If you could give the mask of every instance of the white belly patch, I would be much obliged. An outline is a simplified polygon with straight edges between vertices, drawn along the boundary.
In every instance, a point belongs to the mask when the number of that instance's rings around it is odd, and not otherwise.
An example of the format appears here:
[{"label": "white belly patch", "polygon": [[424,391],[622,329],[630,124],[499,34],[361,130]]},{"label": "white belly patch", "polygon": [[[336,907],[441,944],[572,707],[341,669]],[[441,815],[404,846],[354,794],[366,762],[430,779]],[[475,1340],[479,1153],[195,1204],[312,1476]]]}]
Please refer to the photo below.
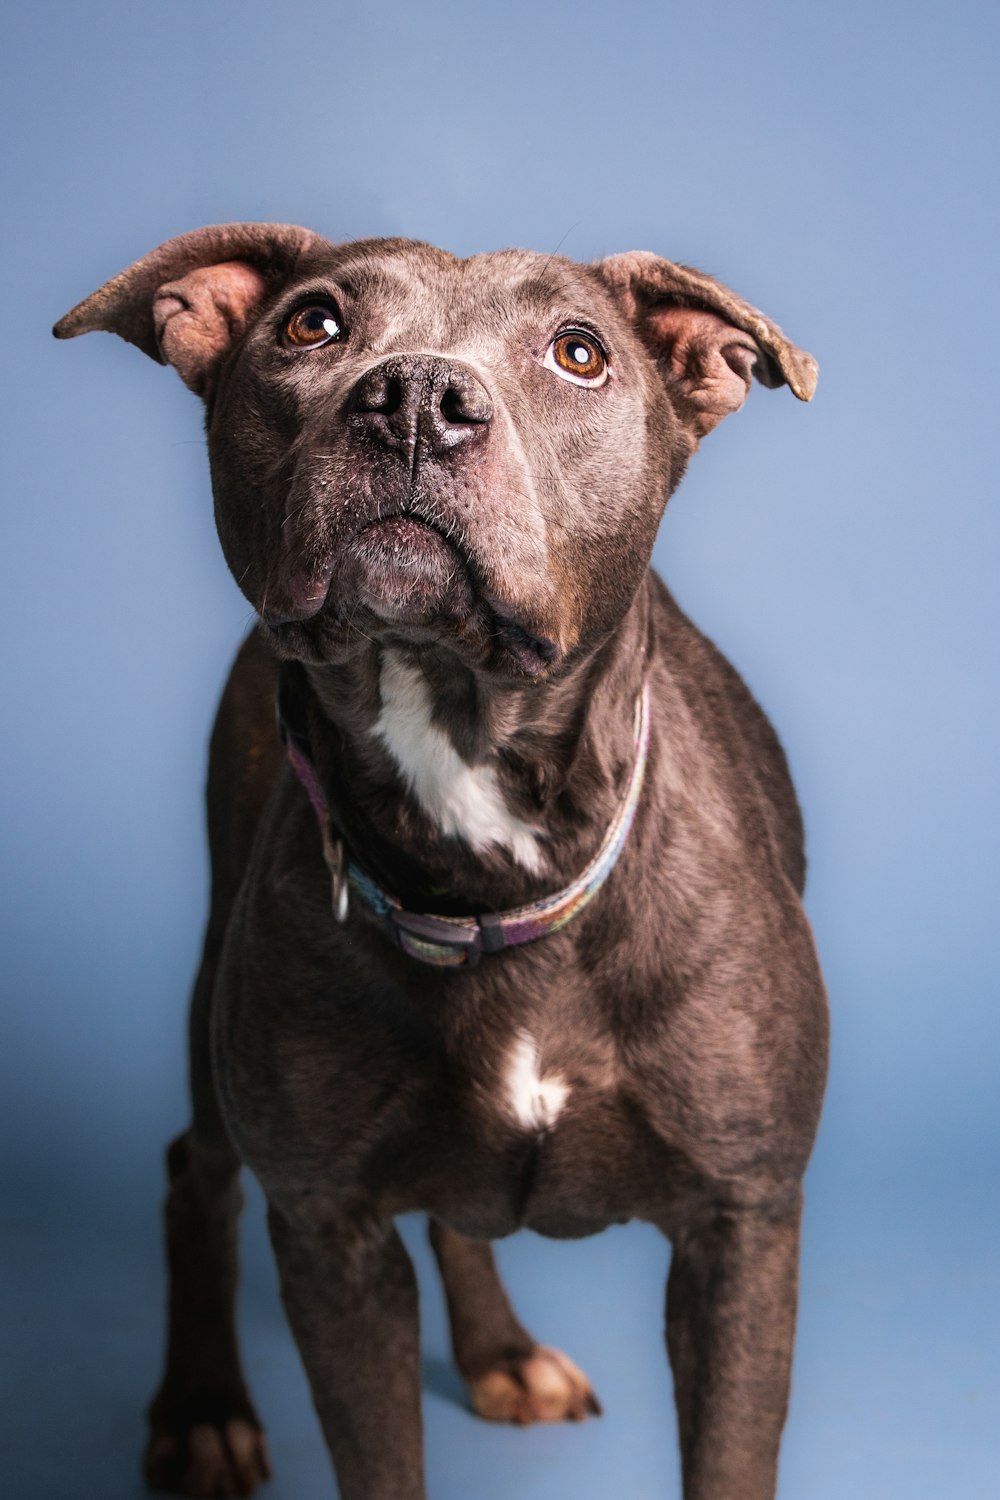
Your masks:
[{"label": "white belly patch", "polygon": [[558,1074],[542,1075],[539,1070],[539,1058],[537,1045],[529,1035],[523,1034],[517,1040],[507,1063],[504,1075],[507,1103],[516,1121],[527,1130],[540,1131],[552,1128],[564,1106],[570,1091],[564,1079]]},{"label": "white belly patch", "polygon": [[381,711],[372,731],[384,744],[397,764],[405,783],[425,813],[447,835],[461,838],[477,852],[491,846],[504,847],[519,864],[536,874],[543,866],[536,830],[508,809],[492,766],[469,766],[458,754],[447,735],[432,723],[432,705],[427,683],[422,673],[393,650],[385,651],[380,674]]}]

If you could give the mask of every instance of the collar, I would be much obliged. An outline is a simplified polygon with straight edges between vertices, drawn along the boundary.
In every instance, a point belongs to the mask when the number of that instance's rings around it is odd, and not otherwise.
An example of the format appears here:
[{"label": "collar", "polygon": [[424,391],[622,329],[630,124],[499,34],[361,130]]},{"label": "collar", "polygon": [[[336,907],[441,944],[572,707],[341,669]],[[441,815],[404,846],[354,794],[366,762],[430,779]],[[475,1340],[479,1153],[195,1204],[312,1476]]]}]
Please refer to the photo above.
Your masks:
[{"label": "collar", "polygon": [[328,807],[311,758],[307,733],[293,724],[284,692],[278,690],[278,728],[290,762],[309,797],[321,831],[324,856],[331,875],[333,912],[340,923],[346,920],[352,887],[379,919],[384,932],[404,953],[429,965],[444,967],[475,966],[481,955],[532,942],[560,929],[587,905],[609,876],[629,836],[643,783],[648,755],[650,723],[650,686],[645,682],[635,704],[633,765],[623,799],[595,855],[573,882],[544,899],[500,912],[468,917],[453,917],[408,911],[375,881],[356,860],[345,852],[344,839],[332,825]]}]

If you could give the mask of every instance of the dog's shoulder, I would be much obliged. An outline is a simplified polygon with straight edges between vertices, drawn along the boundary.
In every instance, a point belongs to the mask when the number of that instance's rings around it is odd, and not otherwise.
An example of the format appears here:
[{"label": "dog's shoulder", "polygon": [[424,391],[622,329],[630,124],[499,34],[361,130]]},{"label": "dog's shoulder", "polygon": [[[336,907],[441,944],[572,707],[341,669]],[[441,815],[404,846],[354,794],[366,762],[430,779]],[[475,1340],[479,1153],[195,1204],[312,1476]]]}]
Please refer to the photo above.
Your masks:
[{"label": "dog's shoulder", "polygon": [[650,626],[653,661],[669,676],[671,691],[679,694],[719,762],[729,770],[737,797],[753,797],[764,809],[788,878],[801,894],[805,878],[804,829],[785,753],[775,730],[738,672],[707,636],[684,613],[658,574],[650,569],[647,585],[650,601]]}]

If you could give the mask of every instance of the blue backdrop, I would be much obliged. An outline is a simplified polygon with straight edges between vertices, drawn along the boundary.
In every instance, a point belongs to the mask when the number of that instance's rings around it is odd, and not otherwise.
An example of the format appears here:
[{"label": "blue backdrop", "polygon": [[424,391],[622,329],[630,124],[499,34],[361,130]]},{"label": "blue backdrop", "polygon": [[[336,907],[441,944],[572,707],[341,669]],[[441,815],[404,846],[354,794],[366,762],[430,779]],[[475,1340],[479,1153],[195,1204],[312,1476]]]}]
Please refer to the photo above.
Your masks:
[{"label": "blue backdrop", "polygon": [[[4,12],[3,502],[2,971],[4,1037],[0,1081],[9,1336],[4,1340],[6,1481],[20,1500],[138,1496],[139,1412],[158,1375],[162,1288],[157,1227],[161,1144],[184,1122],[183,1011],[204,909],[206,876],[199,802],[209,718],[231,654],[250,620],[215,545],[198,404],[174,376],[111,337],[57,346],[48,325],[117,269],[173,234],[211,221],[289,219],[338,238],[384,233],[428,238],[462,254],[514,243],[587,258],[639,246],[710,269],[768,312],[822,363],[813,406],[761,390],[704,445],[662,527],[655,559],[683,604],[741,668],[782,731],[805,807],[811,854],[809,905],[831,990],[835,1044],[828,1104],[810,1178],[801,1332],[781,1494],[808,1500],[994,1496],[998,1455],[996,736],[997,7],[971,3],[659,4],[508,0],[506,5],[155,0],[35,1]],[[673,1422],[660,1330],[665,1246],[634,1227],[570,1247],[519,1236],[501,1254],[525,1318],[585,1364],[608,1408],[601,1424],[526,1433],[487,1428],[464,1413],[446,1361],[439,1291],[424,1275],[432,1496],[677,1496]],[[326,1460],[280,1311],[254,1202],[243,1300],[250,1374],[275,1448],[276,1498],[329,1494]]]}]

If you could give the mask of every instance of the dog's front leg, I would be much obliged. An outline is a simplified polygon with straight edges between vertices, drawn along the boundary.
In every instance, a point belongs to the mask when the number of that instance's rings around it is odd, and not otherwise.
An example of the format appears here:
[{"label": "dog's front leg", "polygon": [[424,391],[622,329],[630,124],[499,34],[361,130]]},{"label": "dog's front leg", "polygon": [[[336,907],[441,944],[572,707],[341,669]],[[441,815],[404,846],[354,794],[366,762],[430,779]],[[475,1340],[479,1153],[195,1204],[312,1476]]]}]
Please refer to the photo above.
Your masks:
[{"label": "dog's front leg", "polygon": [[667,1302],[667,1342],[673,1371],[680,1432],[685,1500],[772,1500],[775,1490],[779,1441],[786,1413],[796,1310],[801,1199],[797,1193],[793,1201],[765,1209],[723,1210],[675,1232]]},{"label": "dog's front leg", "polygon": [[561,1351],[538,1344],[517,1319],[501,1281],[490,1244],[471,1240],[433,1219],[430,1223],[430,1237],[444,1284],[455,1362],[469,1389],[474,1410],[486,1419],[524,1425],[540,1421],[579,1421],[602,1410],[585,1374]]},{"label": "dog's front leg", "polygon": [[301,1354],[336,1473],[341,1500],[425,1500],[417,1286],[410,1259],[392,1223],[355,1213],[287,1217],[272,1205],[268,1222],[278,1265],[283,1302]]}]

